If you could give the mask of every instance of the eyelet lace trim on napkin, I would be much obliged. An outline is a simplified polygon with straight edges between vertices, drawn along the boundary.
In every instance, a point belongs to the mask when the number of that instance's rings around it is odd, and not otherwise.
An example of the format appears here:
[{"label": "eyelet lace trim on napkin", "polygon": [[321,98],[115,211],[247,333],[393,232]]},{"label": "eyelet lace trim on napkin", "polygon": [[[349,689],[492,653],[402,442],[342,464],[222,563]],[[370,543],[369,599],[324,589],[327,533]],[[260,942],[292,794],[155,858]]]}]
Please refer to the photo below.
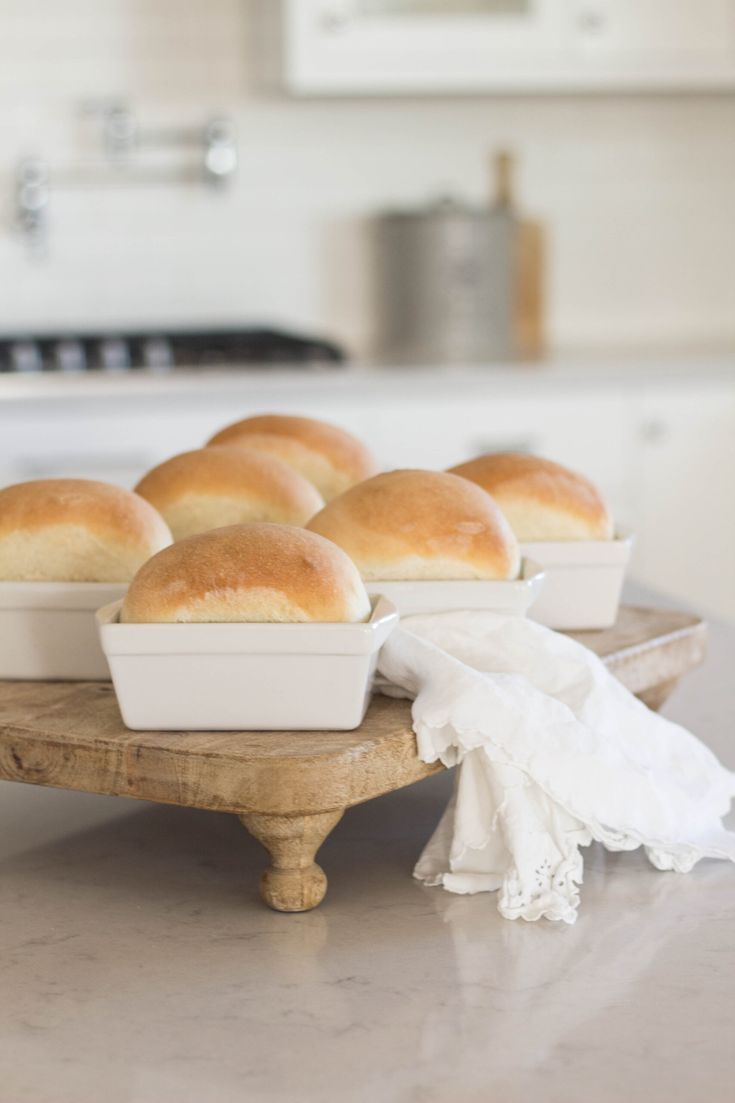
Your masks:
[{"label": "eyelet lace trim on napkin", "polygon": [[420,759],[458,767],[453,798],[413,872],[418,879],[457,892],[498,891],[498,909],[506,918],[547,919],[575,921],[584,866],[579,849],[595,839],[612,851],[643,847],[654,867],[686,872],[703,856],[735,859],[735,836],[720,823],[735,792],[735,777],[691,734],[647,709],[615,679],[596,656],[581,645],[529,621],[494,614],[458,613],[408,619],[386,642],[379,666],[389,692],[414,697],[413,717]]}]

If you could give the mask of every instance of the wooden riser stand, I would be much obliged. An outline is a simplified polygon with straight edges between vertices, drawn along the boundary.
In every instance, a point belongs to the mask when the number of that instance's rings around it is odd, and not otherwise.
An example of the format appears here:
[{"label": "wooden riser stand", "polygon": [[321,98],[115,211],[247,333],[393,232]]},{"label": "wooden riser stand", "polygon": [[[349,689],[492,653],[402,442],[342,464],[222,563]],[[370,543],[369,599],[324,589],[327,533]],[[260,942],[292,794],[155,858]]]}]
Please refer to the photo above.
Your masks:
[{"label": "wooden riser stand", "polygon": [[[30,682],[0,682],[0,779],[233,813],[270,853],[271,864],[261,879],[261,896],[271,908],[289,913],[316,907],[325,896],[328,879],[314,858],[324,840],[349,807],[411,784],[443,769],[439,763],[427,765],[417,758],[409,701],[376,696],[361,727],[353,732],[132,732],[123,725],[111,683]],[[707,627],[696,618],[682,613],[623,607],[614,629],[571,634],[601,656],[618,679],[652,708],[659,708],[681,677],[703,659]]]}]

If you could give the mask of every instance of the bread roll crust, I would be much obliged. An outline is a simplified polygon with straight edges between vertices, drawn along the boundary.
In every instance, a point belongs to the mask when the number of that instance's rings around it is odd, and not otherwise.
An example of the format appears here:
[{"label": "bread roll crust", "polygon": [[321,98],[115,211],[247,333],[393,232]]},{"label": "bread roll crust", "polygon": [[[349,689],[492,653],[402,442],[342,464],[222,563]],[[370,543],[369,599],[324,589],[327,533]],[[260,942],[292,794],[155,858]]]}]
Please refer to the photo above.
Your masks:
[{"label": "bread roll crust", "polygon": [[323,499],[312,483],[282,460],[244,447],[218,446],[184,452],[166,460],[143,476],[134,490],[157,508],[168,524],[176,540],[213,528],[260,520],[302,526],[324,505]]},{"label": "bread roll crust", "polygon": [[518,576],[519,560],[517,542],[506,520],[490,496],[468,481],[448,473],[408,469],[380,474],[352,488],[330,503],[310,521],[307,527],[339,544],[351,557],[366,580],[443,579],[510,579]]},{"label": "bread roll crust", "polygon": [[167,548],[144,564],[131,583],[121,610],[121,621],[134,623],[254,622],[354,622],[368,619],[371,606],[357,569],[341,549],[316,534],[294,527],[261,522],[216,529],[187,538]]},{"label": "bread roll crust", "polygon": [[282,459],[292,465],[312,482],[327,501],[351,486],[369,477],[378,470],[373,456],[363,443],[341,428],[319,420],[297,416],[268,414],[246,418],[222,429],[211,438],[207,445],[232,444],[258,448]]},{"label": "bread roll crust", "polygon": [[451,472],[475,482],[493,496],[507,517],[519,541],[526,542],[612,539],[614,533],[613,520],[605,500],[592,482],[583,476],[555,462],[527,454],[506,452],[485,455],[451,468]]},{"label": "bread roll crust", "polygon": [[170,530],[153,506],[132,491],[94,480],[64,478],[37,480],[12,485],[0,490],[0,579],[22,581],[83,581],[128,582],[145,560],[171,542]]}]

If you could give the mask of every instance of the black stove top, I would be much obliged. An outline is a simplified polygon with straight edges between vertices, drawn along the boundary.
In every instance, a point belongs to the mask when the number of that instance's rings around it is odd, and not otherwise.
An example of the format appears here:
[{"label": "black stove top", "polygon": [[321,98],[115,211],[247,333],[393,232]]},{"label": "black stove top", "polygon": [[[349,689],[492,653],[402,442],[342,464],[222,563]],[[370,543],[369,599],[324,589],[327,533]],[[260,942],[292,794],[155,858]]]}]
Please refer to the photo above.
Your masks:
[{"label": "black stove top", "polygon": [[346,361],[343,348],[331,341],[269,328],[233,329],[162,331],[158,330],[99,333],[72,333],[37,336],[19,335],[0,337],[0,372],[67,372],[108,371],[119,372],[141,370],[163,372],[184,368],[220,368],[265,365],[338,366]]}]

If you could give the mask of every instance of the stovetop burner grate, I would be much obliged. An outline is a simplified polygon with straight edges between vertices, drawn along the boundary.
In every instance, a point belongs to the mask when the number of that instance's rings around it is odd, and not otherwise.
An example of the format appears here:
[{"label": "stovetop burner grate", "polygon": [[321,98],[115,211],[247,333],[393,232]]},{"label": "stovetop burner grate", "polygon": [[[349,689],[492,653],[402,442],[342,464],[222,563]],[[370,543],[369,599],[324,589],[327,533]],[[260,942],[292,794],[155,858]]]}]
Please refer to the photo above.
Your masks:
[{"label": "stovetop burner grate", "polygon": [[346,361],[345,351],[333,341],[267,328],[215,329],[183,331],[146,331],[86,334],[75,333],[35,336],[18,335],[0,338],[0,371],[17,373],[38,372],[82,372],[91,371],[118,372],[141,370],[165,372],[181,368],[218,368],[288,364],[305,366],[338,366]]}]

